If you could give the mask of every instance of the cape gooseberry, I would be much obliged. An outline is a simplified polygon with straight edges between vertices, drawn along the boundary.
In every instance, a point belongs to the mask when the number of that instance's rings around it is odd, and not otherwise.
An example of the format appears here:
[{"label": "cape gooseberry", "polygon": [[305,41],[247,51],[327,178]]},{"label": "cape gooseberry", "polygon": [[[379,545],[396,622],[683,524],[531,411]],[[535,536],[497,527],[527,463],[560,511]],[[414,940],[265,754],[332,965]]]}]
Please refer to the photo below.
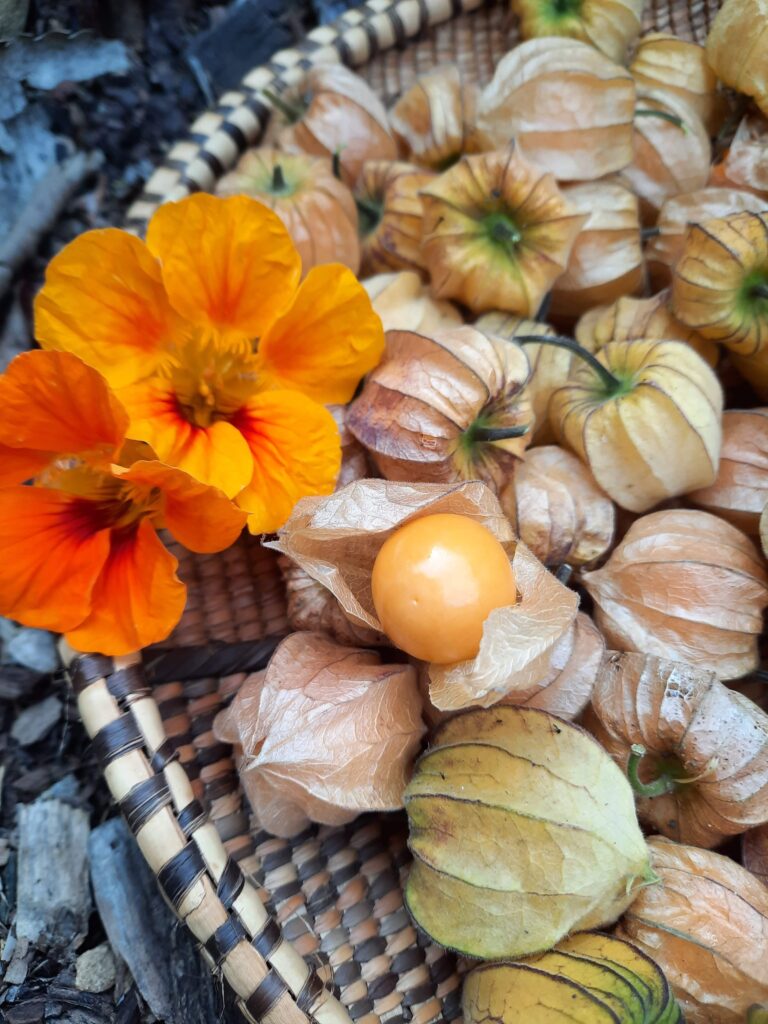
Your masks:
[{"label": "cape gooseberry", "polygon": [[384,632],[401,649],[412,656],[438,664],[447,664],[471,659],[478,653],[485,619],[494,609],[516,603],[517,598],[514,574],[507,554],[501,544],[486,527],[466,516],[455,514],[434,514],[414,520],[397,529],[384,543],[375,561],[372,574],[373,602]]}]

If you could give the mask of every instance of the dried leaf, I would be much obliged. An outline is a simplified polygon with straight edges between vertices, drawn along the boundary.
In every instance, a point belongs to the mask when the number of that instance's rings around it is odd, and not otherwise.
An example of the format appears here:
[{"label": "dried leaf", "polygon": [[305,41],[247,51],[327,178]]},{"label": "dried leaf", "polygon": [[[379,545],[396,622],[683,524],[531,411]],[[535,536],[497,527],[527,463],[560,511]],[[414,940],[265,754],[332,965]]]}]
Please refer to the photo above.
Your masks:
[{"label": "dried leaf", "polygon": [[621,768],[626,767],[633,744],[641,745],[648,751],[639,763],[639,778],[646,785],[663,778],[670,791],[651,797],[638,794],[638,815],[652,830],[679,841],[709,848],[768,819],[768,716],[754,702],[719,682],[713,673],[684,664],[637,654],[614,654],[602,664],[592,697],[592,712],[585,723]]},{"label": "dried leaf", "polygon": [[436,734],[435,745],[419,761],[404,796],[409,819],[409,847],[415,858],[404,897],[414,919],[436,942],[469,955],[490,958],[517,956],[548,949],[571,931],[609,924],[631,903],[643,879],[647,879],[648,853],[636,820],[631,788],[606,753],[581,729],[538,710],[502,706],[488,711],[472,711],[444,723]]},{"label": "dried leaf", "polygon": [[374,310],[381,318],[384,330],[411,331],[429,336],[435,331],[461,325],[463,321],[458,309],[449,301],[434,299],[428,289],[422,283],[417,273],[410,271],[404,271],[399,273],[378,274],[362,282],[371,299]]},{"label": "dried leaf", "polygon": [[709,513],[690,510],[664,510],[635,520],[607,563],[597,571],[582,574],[583,583],[595,601],[595,620],[609,645],[617,650],[638,651],[715,672],[720,679],[734,679],[755,668],[758,662],[757,641],[763,627],[762,612],[768,604],[768,576],[763,559],[750,539],[738,529]]},{"label": "dried leaf", "polygon": [[394,810],[402,806],[404,786],[424,731],[415,669],[405,664],[382,664],[377,653],[341,646],[318,633],[295,633],[286,638],[276,650],[265,672],[248,678],[230,707],[218,715],[213,729],[220,740],[242,746],[240,769],[243,785],[260,826],[278,836],[293,836],[311,821],[327,824],[344,824],[363,812]]},{"label": "dried leaf", "polygon": [[654,836],[648,841],[653,869],[661,879],[660,884],[643,889],[621,923],[618,935],[636,944],[658,963],[674,990],[688,1024],[742,1024],[751,1004],[768,1000],[768,964],[764,955],[768,938],[768,889],[728,857]]}]

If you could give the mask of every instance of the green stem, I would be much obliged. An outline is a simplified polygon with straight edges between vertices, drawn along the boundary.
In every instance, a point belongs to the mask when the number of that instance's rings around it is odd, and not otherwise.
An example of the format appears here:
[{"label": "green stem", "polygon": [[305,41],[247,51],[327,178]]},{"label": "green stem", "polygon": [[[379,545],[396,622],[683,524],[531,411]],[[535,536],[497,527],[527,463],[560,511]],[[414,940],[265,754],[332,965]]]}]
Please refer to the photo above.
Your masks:
[{"label": "green stem", "polygon": [[524,436],[530,429],[530,424],[497,428],[480,426],[476,426],[472,431],[472,440],[476,442],[481,442],[490,443]]},{"label": "green stem", "polygon": [[497,242],[514,246],[520,243],[522,236],[521,232],[510,224],[499,221],[492,222],[490,234],[493,240]]},{"label": "green stem", "polygon": [[290,123],[294,123],[300,120],[303,115],[302,109],[271,90],[265,88],[262,93],[276,109],[286,117]]},{"label": "green stem", "polygon": [[340,158],[341,160],[341,147],[337,147],[334,151],[332,157],[332,171],[334,175],[338,180],[342,180]]},{"label": "green stem", "polygon": [[286,184],[282,166],[278,163],[273,167],[272,184],[272,189],[275,191],[281,191],[285,189]]},{"label": "green stem", "polygon": [[572,339],[562,336],[549,336],[524,335],[512,337],[513,341],[522,346],[529,344],[544,344],[565,349],[582,359],[589,365],[600,378],[602,382],[611,393],[615,394],[621,391],[623,387],[622,382],[617,378],[593,355]]},{"label": "green stem", "polygon": [[650,783],[645,783],[640,780],[638,774],[639,763],[647,752],[645,747],[640,744],[633,744],[627,766],[627,776],[634,792],[639,796],[647,798],[652,798],[674,792],[678,787],[678,783],[668,775],[662,775]]},{"label": "green stem", "polygon": [[655,117],[666,121],[674,125],[686,134],[688,130],[683,120],[678,116],[663,110],[649,109],[642,108],[635,110],[634,117]]},{"label": "green stem", "polygon": [[661,233],[661,228],[657,226],[652,226],[641,229],[641,240],[645,241],[646,240],[651,238],[658,237]]}]

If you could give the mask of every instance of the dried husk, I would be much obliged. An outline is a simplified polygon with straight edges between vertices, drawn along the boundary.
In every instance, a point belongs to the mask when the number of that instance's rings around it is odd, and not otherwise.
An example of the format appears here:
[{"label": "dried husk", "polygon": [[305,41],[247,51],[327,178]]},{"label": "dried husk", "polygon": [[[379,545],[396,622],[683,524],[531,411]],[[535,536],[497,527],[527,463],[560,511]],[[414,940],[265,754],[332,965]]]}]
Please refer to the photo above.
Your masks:
[{"label": "dried husk", "polygon": [[573,567],[588,565],[605,555],[612,544],[615,527],[615,510],[612,502],[598,486],[588,468],[577,457],[557,446],[541,446],[528,451],[525,457],[515,468],[514,475],[500,494],[500,502],[516,533],[545,566],[557,566],[567,563]]},{"label": "dried husk", "polygon": [[530,40],[517,46],[498,62],[493,79],[481,93],[478,109],[478,126],[493,147],[499,148],[516,138],[524,154],[538,166],[564,181],[584,181],[596,179],[625,167],[632,160],[635,87],[630,73],[586,43],[564,38],[548,37]]},{"label": "dried husk", "polygon": [[643,745],[648,753],[639,763],[639,779],[646,784],[664,777],[672,791],[653,796],[637,795],[638,816],[649,829],[681,842],[708,848],[768,820],[768,716],[750,699],[720,683],[712,671],[640,654],[612,654],[601,666],[592,696],[592,709],[584,723],[622,769],[627,766],[633,744]]},{"label": "dried husk", "polygon": [[304,569],[285,556],[279,556],[280,571],[285,588],[288,623],[293,631],[313,631],[325,633],[341,644],[352,646],[386,646],[389,642],[382,633],[351,621],[344,613],[337,600],[331,592],[306,573]]},{"label": "dried husk", "polygon": [[441,172],[452,165],[463,155],[482,151],[483,146],[475,128],[478,87],[469,81],[458,65],[444,65],[435,68],[418,78],[416,82],[403,93],[389,112],[389,121],[403,156],[414,163]]},{"label": "dried husk", "polygon": [[617,182],[606,181],[565,186],[562,190],[567,202],[587,218],[573,245],[565,271],[553,285],[550,309],[550,316],[570,322],[595,305],[613,301],[619,297],[637,292],[643,285],[643,264],[638,199],[630,190]]},{"label": "dried husk", "polygon": [[291,152],[304,152],[331,158],[337,153],[343,181],[351,187],[355,185],[364,163],[370,160],[395,160],[398,148],[390,131],[385,107],[365,80],[342,64],[320,64],[310,69],[302,86],[302,100],[308,103],[300,119],[277,129],[278,147]]},{"label": "dried husk", "polygon": [[740,122],[730,146],[726,151],[721,161],[713,166],[710,176],[710,184],[734,188],[755,193],[764,203],[768,198],[768,121],[758,114],[748,113]]},{"label": "dried husk", "polygon": [[762,629],[762,613],[768,603],[768,576],[762,556],[746,534],[716,516],[697,510],[663,510],[636,520],[602,569],[582,574],[583,583],[595,602],[595,620],[610,647],[622,651],[637,651],[715,672],[720,679],[736,679],[758,665],[757,641]]},{"label": "dried husk", "polygon": [[406,664],[382,664],[380,657],[372,651],[342,647],[320,633],[293,633],[278,646],[265,672],[248,677],[230,706],[218,715],[213,729],[219,740],[238,744],[242,749],[239,766],[242,783],[259,825],[275,835],[289,837],[303,830],[311,821],[332,825],[347,823],[363,812],[395,810],[402,806],[404,788],[425,730],[421,718],[421,702],[414,668]]},{"label": "dried husk", "polygon": [[768,937],[768,888],[728,857],[654,836],[648,842],[653,868],[662,882],[642,890],[620,924],[618,935],[637,945],[658,963],[673,988],[688,1024],[743,1024],[749,1006],[768,999],[768,962],[764,954]]},{"label": "dried husk", "polygon": [[432,703],[442,709],[491,704],[509,694],[530,689],[550,669],[556,643],[567,633],[577,613],[578,597],[543,567],[520,541],[516,543],[510,526],[491,490],[478,481],[451,485],[394,483],[375,479],[355,482],[328,497],[302,499],[271,546],[285,553],[334,594],[347,616],[355,623],[380,632],[382,626],[376,615],[371,590],[371,570],[382,545],[395,529],[420,516],[442,513],[466,514],[488,528],[506,549],[512,561],[519,597],[515,605],[494,610],[486,621],[478,655],[474,660],[450,665],[428,665]]},{"label": "dried husk", "polygon": [[689,228],[673,277],[671,304],[676,317],[705,337],[724,344],[737,355],[748,357],[760,352],[768,345],[768,221],[762,213],[741,212],[692,224]]},{"label": "dried husk", "polygon": [[521,347],[487,335],[467,325],[455,329],[431,331],[430,336],[404,331],[387,331],[385,355],[377,368],[369,375],[359,396],[348,409],[347,424],[352,433],[368,451],[381,474],[391,480],[447,483],[480,478],[496,490],[501,487],[530,440],[529,434],[491,441],[481,440],[476,429],[523,429],[532,422],[532,410],[523,392],[529,373],[529,363]]},{"label": "dried husk", "polygon": [[709,64],[722,82],[738,91],[754,98],[761,110],[768,115],[768,0],[725,0],[710,29],[706,44],[706,53]]},{"label": "dried husk", "polygon": [[418,192],[434,178],[434,173],[401,161],[369,161],[364,164],[355,191],[358,202],[362,256],[362,272],[364,276],[390,270],[414,270],[421,273],[424,265],[421,249],[422,227],[422,203]]},{"label": "dried husk", "polygon": [[632,792],[621,772],[596,742],[577,726],[538,710],[507,706],[465,713],[444,723],[436,733],[433,747],[418,761],[404,798],[409,820],[409,847],[415,859],[405,890],[405,902],[419,926],[438,943],[468,955],[490,959],[520,956],[549,949],[571,931],[599,927],[615,920],[637,895],[638,887],[648,879],[648,854],[636,819]]},{"label": "dried husk", "polygon": [[684,250],[689,226],[693,223],[698,223],[740,212],[758,212],[765,207],[765,202],[751,193],[735,188],[721,188],[707,187],[694,192],[678,195],[665,201],[659,213],[656,226],[659,233],[649,240],[645,254],[650,277],[656,287],[668,286],[672,279],[673,272]]},{"label": "dried husk", "polygon": [[755,409],[727,411],[723,416],[723,438],[720,461],[716,480],[711,486],[693,492],[687,496],[694,504],[718,515],[751,534],[758,535],[761,515],[768,501],[768,407]]},{"label": "dried husk", "polygon": [[767,503],[761,514],[759,522],[759,533],[760,543],[764,556],[768,559],[768,505]]},{"label": "dried husk", "polygon": [[284,223],[301,257],[303,274],[321,263],[340,262],[357,274],[360,266],[360,250],[357,209],[351,192],[333,173],[331,162],[325,158],[286,153],[265,147],[251,149],[244,153],[233,170],[221,178],[216,187],[217,194],[224,196],[246,194],[271,208]]},{"label": "dried husk", "polygon": [[410,271],[378,274],[362,282],[372,301],[372,306],[381,319],[384,330],[404,330],[429,335],[432,331],[461,325],[463,321],[458,309],[449,301],[434,299],[416,272]]},{"label": "dried husk", "polygon": [[[628,185],[640,199],[640,209],[646,223],[655,223],[659,211],[665,201],[674,196],[704,188],[707,183],[711,160],[711,145],[707,131],[697,114],[682,100],[671,94],[655,89],[646,89],[638,93],[634,125],[634,154],[630,163],[621,171],[620,180]],[[667,117],[679,118],[683,127],[669,121]],[[655,115],[644,115],[643,111],[655,111]]]},{"label": "dried husk", "polygon": [[685,102],[702,121],[710,135],[716,134],[722,120],[725,109],[725,102],[717,87],[717,77],[708,64],[704,47],[668,32],[654,32],[644,35],[638,42],[629,67],[639,90],[651,88],[672,94]]},{"label": "dried husk", "polygon": [[745,833],[742,837],[741,846],[742,863],[746,869],[768,887],[768,825],[763,824]]},{"label": "dried husk", "polygon": [[598,485],[618,504],[629,511],[644,512],[664,500],[714,482],[717,469],[721,439],[722,388],[713,371],[694,350],[682,342],[639,340],[609,343],[598,351],[595,358],[621,380],[625,390],[611,397],[592,368],[584,362],[574,366],[567,384],[553,393],[549,408],[551,421],[560,441],[587,463]]},{"label": "dried husk", "polygon": [[719,347],[676,320],[669,308],[669,290],[664,290],[649,298],[622,297],[610,305],[596,307],[583,315],[575,326],[575,339],[585,348],[593,352],[614,341],[630,341],[639,339],[677,341],[686,343],[712,367],[718,365]]},{"label": "dried husk", "polygon": [[486,1024],[490,1019],[499,1024],[530,1024],[547,1011],[554,1011],[559,1019],[592,1024],[614,1024],[618,1021],[641,1024],[677,1024],[683,1018],[661,969],[651,958],[626,941],[596,932],[580,932],[559,943],[552,951],[519,961],[482,965],[473,969],[465,978],[463,989],[464,1024]]},{"label": "dried husk", "polygon": [[536,0],[512,0],[512,9],[519,18],[520,33],[523,39],[553,36],[562,36],[588,43],[617,63],[624,61],[628,44],[640,33],[643,0],[584,0],[578,5],[561,5],[564,9],[560,10],[557,5]]},{"label": "dried husk", "polygon": [[569,205],[552,177],[523,158],[515,145],[506,150],[466,157],[422,190],[424,213],[422,250],[435,296],[458,299],[476,313],[497,309],[533,317],[547,292],[566,267],[573,243],[586,218]]}]

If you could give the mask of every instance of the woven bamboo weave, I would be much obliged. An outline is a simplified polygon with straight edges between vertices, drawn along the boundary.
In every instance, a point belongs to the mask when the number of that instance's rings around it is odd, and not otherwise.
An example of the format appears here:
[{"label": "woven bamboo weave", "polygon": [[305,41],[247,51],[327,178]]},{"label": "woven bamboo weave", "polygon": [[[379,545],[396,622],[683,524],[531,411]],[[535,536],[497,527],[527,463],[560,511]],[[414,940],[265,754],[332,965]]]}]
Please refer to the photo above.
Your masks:
[{"label": "woven bamboo weave", "polygon": [[[73,662],[71,672],[82,720],[91,736],[106,779],[166,897],[200,943],[202,954],[232,987],[246,1019],[271,1024],[435,1024],[460,1020],[460,979],[454,958],[416,932],[402,903],[402,884],[409,865],[403,816],[366,816],[343,828],[313,827],[288,842],[251,828],[231,749],[214,738],[212,721],[249,672],[263,667],[280,636],[288,632],[285,595],[277,561],[255,538],[243,536],[228,552],[195,557],[172,545],[189,592],[184,618],[165,645],[122,660],[87,655]],[[193,124],[189,137],[174,146],[128,214],[127,227],[139,233],[160,203],[210,188],[261,135],[272,110],[263,90],[281,93],[296,87],[313,64],[338,60],[358,69],[388,105],[422,73],[441,63],[457,63],[472,80],[487,83],[498,60],[519,38],[505,4],[480,0],[368,0],[330,25],[313,30],[296,48],[278,53]],[[703,42],[719,5],[718,0],[649,0],[643,26]]]}]

